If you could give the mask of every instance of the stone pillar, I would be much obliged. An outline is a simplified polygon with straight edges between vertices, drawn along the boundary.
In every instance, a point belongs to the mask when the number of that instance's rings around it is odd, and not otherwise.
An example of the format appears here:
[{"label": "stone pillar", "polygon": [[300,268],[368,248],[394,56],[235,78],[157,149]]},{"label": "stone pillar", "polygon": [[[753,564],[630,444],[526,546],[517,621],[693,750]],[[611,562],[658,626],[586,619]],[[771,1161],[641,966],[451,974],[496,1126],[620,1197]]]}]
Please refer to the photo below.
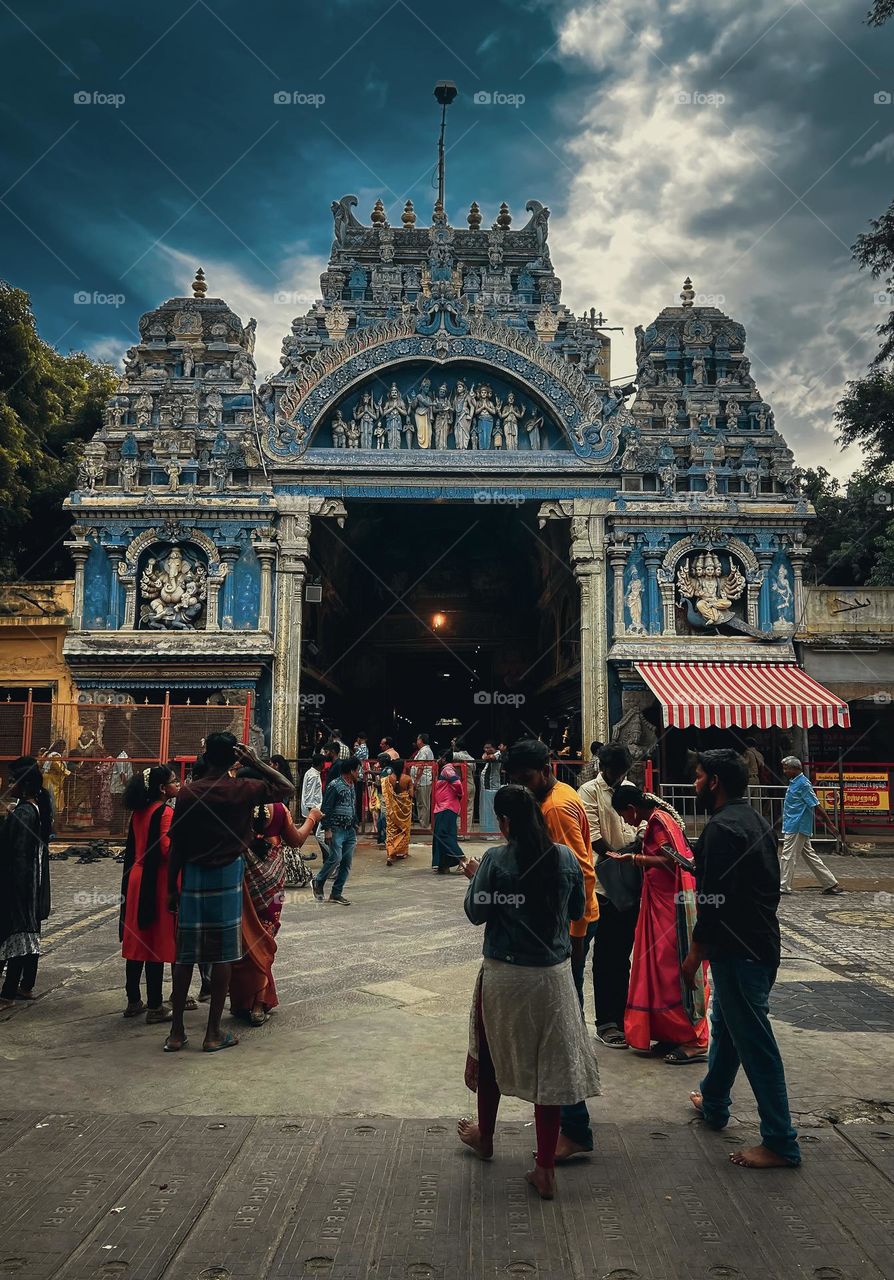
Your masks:
[{"label": "stone pillar", "polygon": [[661,549],[647,548],[642,552],[646,569],[646,594],[648,613],[648,634],[674,633],[674,619],[672,611],[669,621],[665,615],[663,598],[658,578],[658,570],[665,554]]},{"label": "stone pillar", "polygon": [[259,530],[254,545],[254,549],[260,563],[261,576],[260,581],[258,630],[268,632],[272,630],[273,610],[273,567],[276,555],[276,544],[273,538],[273,530]]},{"label": "stone pillar", "polygon": [[605,519],[607,504],[596,501],[574,500],[571,524],[571,564],[581,592],[581,729],[583,742],[595,740],[607,741],[609,737],[608,708],[605,539]]},{"label": "stone pillar", "polygon": [[228,548],[219,552],[224,572],[224,576],[220,591],[219,618],[221,630],[234,630],[235,594],[234,569],[240,553],[238,548]]},{"label": "stone pillar", "polygon": [[792,568],[793,588],[793,618],[796,631],[800,631],[803,626],[804,610],[805,606],[803,584],[803,567],[806,554],[802,541],[798,541],[788,552]]},{"label": "stone pillar", "polygon": [[767,550],[757,550],[756,555],[758,561],[761,580],[755,591],[749,584],[747,591],[749,604],[754,596],[757,609],[748,613],[756,612],[756,618],[749,616],[748,621],[757,626],[763,631],[768,632],[772,629],[773,609],[773,603],[771,591],[771,570],[774,559],[774,552]]},{"label": "stone pillar", "polygon": [[279,515],[277,529],[279,548],[275,596],[274,657],[271,749],[290,759],[297,758],[298,744],[299,700],[302,657],[303,599],[306,578],[312,515],[332,516],[343,524],[346,513],[344,506],[337,500],[284,495],[277,499]]},{"label": "stone pillar", "polygon": [[625,541],[618,541],[611,544],[609,548],[609,560],[612,572],[613,612],[613,634],[615,638],[623,637],[626,632],[624,588],[624,567],[631,547]]},{"label": "stone pillar", "polygon": [[90,547],[86,539],[84,530],[76,525],[72,530],[72,538],[63,544],[68,548],[75,565],[75,573],[72,616],[72,630],[77,631],[83,629],[84,594],[84,573],[86,561],[89,555]]}]

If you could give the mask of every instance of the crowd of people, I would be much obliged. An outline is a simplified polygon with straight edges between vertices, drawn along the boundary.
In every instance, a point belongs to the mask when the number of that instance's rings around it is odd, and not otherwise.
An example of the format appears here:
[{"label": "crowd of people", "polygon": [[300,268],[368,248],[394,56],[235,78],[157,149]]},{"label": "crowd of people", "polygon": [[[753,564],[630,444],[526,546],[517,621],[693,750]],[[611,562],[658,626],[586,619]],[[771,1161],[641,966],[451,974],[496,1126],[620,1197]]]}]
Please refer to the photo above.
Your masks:
[{"label": "crowd of people", "polygon": [[[484,925],[484,956],[472,1002],[466,1081],[477,1093],[477,1119],[460,1121],[459,1137],[480,1158],[491,1158],[500,1096],[508,1093],[534,1103],[538,1155],[528,1179],[542,1197],[554,1195],[555,1165],[586,1155],[594,1146],[586,1099],[599,1091],[598,1063],[585,1030],[584,979],[591,954],[596,1037],[605,1048],[636,1051],[677,1067],[701,1062],[705,1072],[691,1102],[712,1129],[729,1122],[731,1087],[741,1064],[757,1099],[762,1143],[732,1154],[733,1162],[755,1168],[795,1166],[801,1157],[789,1113],[783,1066],[767,1015],[779,960],[778,901],[790,889],[796,858],[803,855],[827,894],[843,891],[809,844],[819,801],[798,759],[787,757],[781,869],[775,833],[747,798],[749,763],[731,749],[700,754],[695,775],[696,804],[710,817],[693,849],[674,808],[627,777],[631,757],[619,743],[599,747],[591,774],[576,789],[558,777],[549,747],[537,740],[488,745],[480,781],[480,814],[492,817],[500,838],[479,861],[466,856],[459,842],[460,820],[476,775],[460,740],[436,757],[424,733],[407,761],[385,737],[373,762],[362,734],[351,751],[335,731],[302,779],[297,823],[289,808],[297,792],[288,762],[276,755],[268,763],[229,733],[211,733],[185,785],[175,769],[161,763],[131,777],[124,798],[131,815],[124,855],[120,920],[128,1018],[171,1024],[163,1048],[173,1054],[188,1046],[184,1012],[208,1004],[203,1050],[214,1053],[239,1043],[220,1023],[228,995],[233,1016],[261,1026],[278,1002],[273,972],[286,877],[286,854],[317,834],[323,861],[312,882],[315,899],[344,907],[361,813],[369,802],[389,868],[408,857],[413,816],[432,827],[432,871],[468,877],[464,912],[474,925]],[[24,756],[9,767],[13,804],[0,826],[0,963],[5,969],[0,1008],[34,998],[42,924],[50,910],[49,857],[52,808],[39,761]],[[165,966],[171,967],[171,996],[164,1000]],[[189,994],[196,966],[201,979],[198,994]]]}]

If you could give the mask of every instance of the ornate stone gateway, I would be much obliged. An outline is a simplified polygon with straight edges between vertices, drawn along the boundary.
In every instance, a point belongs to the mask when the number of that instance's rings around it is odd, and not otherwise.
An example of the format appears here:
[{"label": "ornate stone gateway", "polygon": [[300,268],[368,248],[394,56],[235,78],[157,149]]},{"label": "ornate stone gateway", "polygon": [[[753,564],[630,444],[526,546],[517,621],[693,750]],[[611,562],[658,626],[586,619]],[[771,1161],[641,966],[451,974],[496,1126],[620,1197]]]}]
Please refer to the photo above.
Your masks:
[{"label": "ornate stone gateway", "polygon": [[[465,227],[452,227],[439,204],[424,227],[409,201],[394,226],[378,200],[366,225],[355,216],[355,196],[333,202],[334,240],[319,299],[284,337],[280,370],[255,386],[255,320],[243,323],[197,274],[190,297],[173,298],[140,320],[140,342],[127,353],[123,383],[107,405],[104,427],[83,452],[77,489],[67,501],[76,521],[70,544],[76,570],[74,624],[65,649],[75,673],[92,686],[134,692],[155,684],[216,695],[251,690],[271,748],[295,756],[302,710],[326,673],[308,654],[305,610],[339,592],[331,564],[314,553],[313,528],[345,526],[360,503],[400,503],[410,537],[435,518],[433,503],[487,505],[533,506],[543,559],[560,560],[572,593],[542,591],[541,644],[562,656],[537,691],[545,715],[556,688],[575,683],[581,742],[609,738],[614,724],[630,739],[648,696],[636,673],[636,661],[703,657],[707,660],[791,661],[791,635],[800,613],[805,505],[792,459],[752,378],[743,327],[713,307],[696,307],[692,284],[637,336],[637,384],[611,385],[609,335],[602,314],[574,315],[563,304],[549,249],[549,209],[534,199],[519,230],[503,204],[490,228],[473,202]],[[511,537],[499,554],[514,555]]]}]

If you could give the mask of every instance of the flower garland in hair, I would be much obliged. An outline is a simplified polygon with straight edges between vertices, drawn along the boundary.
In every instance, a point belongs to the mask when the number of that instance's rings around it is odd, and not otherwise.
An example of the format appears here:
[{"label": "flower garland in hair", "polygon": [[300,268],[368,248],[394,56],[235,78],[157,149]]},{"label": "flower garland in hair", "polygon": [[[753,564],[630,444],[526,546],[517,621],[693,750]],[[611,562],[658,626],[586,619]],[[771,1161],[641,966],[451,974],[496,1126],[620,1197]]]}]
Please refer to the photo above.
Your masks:
[{"label": "flower garland in hair", "polygon": [[644,798],[672,817],[679,827],[685,832],[685,823],[683,818],[676,809],[661,797],[651,792],[643,792]]}]

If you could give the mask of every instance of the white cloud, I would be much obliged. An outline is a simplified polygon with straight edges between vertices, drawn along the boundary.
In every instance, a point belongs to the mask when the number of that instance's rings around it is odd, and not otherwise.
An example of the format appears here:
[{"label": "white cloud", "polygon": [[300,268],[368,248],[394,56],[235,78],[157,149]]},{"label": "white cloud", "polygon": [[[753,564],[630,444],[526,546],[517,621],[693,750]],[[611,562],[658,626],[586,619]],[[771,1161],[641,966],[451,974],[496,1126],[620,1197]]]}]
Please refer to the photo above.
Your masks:
[{"label": "white cloud", "polygon": [[[656,0],[633,0],[622,8],[615,3],[575,8],[563,19],[558,47],[560,59],[580,61],[603,72],[588,93],[577,84],[573,98],[580,125],[566,144],[568,183],[565,210],[553,220],[551,237],[557,272],[565,275],[564,301],[577,312],[595,303],[626,334],[613,336],[613,377],[634,372],[634,325],[648,324],[663,306],[676,305],[683,278],[690,274],[698,293],[725,295],[720,308],[747,326],[755,376],[799,462],[846,474],[858,461],[835,446],[833,412],[847,379],[859,376],[873,350],[871,282],[860,276],[846,249],[796,198],[840,153],[815,145],[822,128],[813,118],[811,97],[805,91],[802,110],[778,109],[760,88],[776,79],[772,67],[792,64],[792,22],[797,22],[796,66],[827,66],[842,54],[837,41],[805,7],[772,26],[786,11],[774,0],[748,7],[731,0],[666,5]],[[845,0],[828,0],[818,11],[830,26]],[[812,157],[816,171],[796,176],[792,172]],[[726,74],[741,59],[739,74]]]},{"label": "white cloud", "polygon": [[[259,272],[260,280],[250,278],[226,258],[218,259],[192,249],[175,249],[159,243],[141,265],[141,272],[155,296],[154,307],[171,297],[189,296],[196,267],[202,266],[208,286],[207,297],[221,297],[245,324],[252,315],[258,320],[255,356],[259,381],[279,370],[282,339],[290,331],[292,320],[308,311],[320,294],[319,277],[327,262],[322,256],[294,250],[277,263],[277,277]],[[117,345],[114,336],[101,342],[102,358],[118,361],[129,343],[124,333]]]}]

